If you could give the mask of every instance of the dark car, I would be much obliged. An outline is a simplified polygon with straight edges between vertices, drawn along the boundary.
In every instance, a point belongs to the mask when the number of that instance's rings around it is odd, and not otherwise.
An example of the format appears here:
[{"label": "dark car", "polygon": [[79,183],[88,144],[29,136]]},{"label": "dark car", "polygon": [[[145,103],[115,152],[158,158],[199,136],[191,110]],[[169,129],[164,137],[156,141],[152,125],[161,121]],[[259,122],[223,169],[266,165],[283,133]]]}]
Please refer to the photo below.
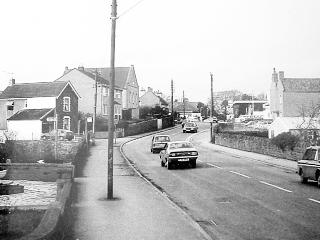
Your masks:
[{"label": "dark car", "polygon": [[154,135],[152,139],[150,151],[153,153],[159,152],[164,149],[166,143],[169,142],[170,142],[170,138],[169,135]]},{"label": "dark car", "polygon": [[183,133],[188,132],[195,132],[195,134],[198,130],[198,127],[196,123],[194,122],[186,122],[183,127]]}]

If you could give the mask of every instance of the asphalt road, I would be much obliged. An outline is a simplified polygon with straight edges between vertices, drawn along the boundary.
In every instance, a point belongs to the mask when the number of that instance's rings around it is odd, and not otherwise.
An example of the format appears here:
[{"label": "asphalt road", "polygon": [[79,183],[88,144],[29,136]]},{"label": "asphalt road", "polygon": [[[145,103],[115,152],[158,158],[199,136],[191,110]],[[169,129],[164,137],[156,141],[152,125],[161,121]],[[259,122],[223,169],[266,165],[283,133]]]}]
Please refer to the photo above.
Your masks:
[{"label": "asphalt road", "polygon": [[169,170],[160,166],[159,155],[150,153],[151,136],[144,137],[124,145],[124,152],[141,172],[147,178],[156,186],[161,189],[196,221],[200,224],[207,233],[213,237],[219,236],[223,239],[279,239],[283,240],[304,239],[308,240],[315,239],[320,239],[320,191],[315,184],[301,184],[299,177],[294,171],[286,170],[268,165],[254,160],[215,150],[208,144],[209,140],[209,124],[201,123],[198,134],[182,133],[181,127],[165,133],[171,136],[172,140],[185,140],[192,135],[192,141],[199,152],[199,156],[196,170],[187,167]]}]

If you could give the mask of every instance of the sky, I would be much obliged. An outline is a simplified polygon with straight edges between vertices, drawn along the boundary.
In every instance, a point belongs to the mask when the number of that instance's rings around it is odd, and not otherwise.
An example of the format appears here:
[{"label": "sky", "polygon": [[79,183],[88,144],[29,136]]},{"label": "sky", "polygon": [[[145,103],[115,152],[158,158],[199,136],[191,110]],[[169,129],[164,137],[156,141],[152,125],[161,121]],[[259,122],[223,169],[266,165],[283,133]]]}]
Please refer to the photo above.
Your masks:
[{"label": "sky", "polygon": [[[119,67],[134,65],[139,85],[144,88],[150,87],[170,95],[171,78],[174,83],[174,98],[182,98],[182,91],[189,100],[206,102],[210,97],[210,71],[213,75],[213,90],[218,91],[235,89],[251,94],[267,93],[269,90],[273,68],[285,72],[285,77],[320,77],[320,1],[316,0],[185,0],[118,0],[118,16],[116,32],[116,52],[115,65]],[[17,83],[54,81],[62,75],[65,67],[74,68],[79,66],[90,67],[110,67],[111,0],[53,0],[1,0],[0,5],[0,90],[5,89],[12,75]]]}]

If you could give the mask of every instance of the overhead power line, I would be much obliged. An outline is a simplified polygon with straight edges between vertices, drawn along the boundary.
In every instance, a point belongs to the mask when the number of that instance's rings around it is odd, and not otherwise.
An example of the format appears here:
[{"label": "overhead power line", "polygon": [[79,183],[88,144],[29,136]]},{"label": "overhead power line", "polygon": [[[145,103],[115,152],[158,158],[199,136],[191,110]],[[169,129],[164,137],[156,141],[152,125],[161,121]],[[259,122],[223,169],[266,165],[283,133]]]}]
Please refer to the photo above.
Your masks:
[{"label": "overhead power line", "polygon": [[133,9],[142,2],[145,0],[141,0],[139,1],[129,8],[120,14],[119,14],[117,18],[119,19],[120,17],[126,14]]}]

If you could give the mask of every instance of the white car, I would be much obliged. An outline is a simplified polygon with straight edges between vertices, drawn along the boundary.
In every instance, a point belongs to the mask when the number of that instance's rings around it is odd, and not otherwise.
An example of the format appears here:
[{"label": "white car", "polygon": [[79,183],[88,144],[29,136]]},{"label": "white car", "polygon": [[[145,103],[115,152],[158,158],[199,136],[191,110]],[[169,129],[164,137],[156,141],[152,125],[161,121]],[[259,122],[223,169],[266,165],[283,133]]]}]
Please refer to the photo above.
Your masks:
[{"label": "white car", "polygon": [[196,168],[196,161],[198,157],[198,152],[189,141],[173,141],[175,142],[170,142],[166,143],[165,148],[165,149],[160,152],[161,165],[162,167],[167,166],[168,169],[172,169],[172,165],[187,164],[189,164],[192,168]]},{"label": "white car", "polygon": [[297,166],[298,173],[300,176],[302,184],[303,183],[307,183],[309,181],[307,180],[312,180],[317,181],[318,187],[320,187],[320,146],[312,146],[307,148],[301,160],[298,161]]}]

